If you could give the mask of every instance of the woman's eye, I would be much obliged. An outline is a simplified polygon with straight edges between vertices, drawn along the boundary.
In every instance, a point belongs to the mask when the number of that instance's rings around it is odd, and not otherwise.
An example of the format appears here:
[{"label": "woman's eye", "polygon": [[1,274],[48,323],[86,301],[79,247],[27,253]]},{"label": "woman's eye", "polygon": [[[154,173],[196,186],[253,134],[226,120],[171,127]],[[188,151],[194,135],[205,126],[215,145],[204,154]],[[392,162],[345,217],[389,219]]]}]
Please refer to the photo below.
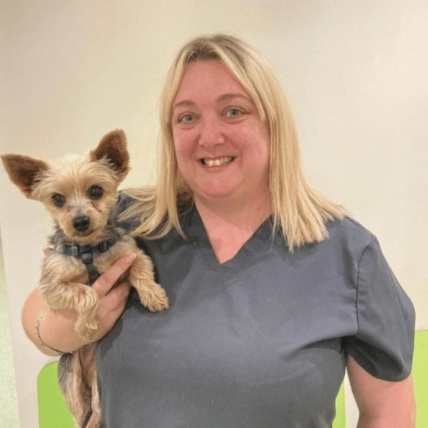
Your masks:
[{"label": "woman's eye", "polygon": [[242,114],[242,111],[236,108],[232,108],[228,110],[227,109],[226,115],[229,117],[234,117],[238,116]]},{"label": "woman's eye", "polygon": [[89,194],[92,199],[100,199],[103,195],[103,190],[101,187],[97,186],[92,186],[89,190]]},{"label": "woman's eye", "polygon": [[55,194],[52,196],[52,200],[55,205],[59,207],[61,207],[63,206],[65,202],[65,198],[61,195],[59,194]]},{"label": "woman's eye", "polygon": [[189,123],[195,120],[195,116],[191,114],[187,114],[180,116],[178,120],[179,123]]}]

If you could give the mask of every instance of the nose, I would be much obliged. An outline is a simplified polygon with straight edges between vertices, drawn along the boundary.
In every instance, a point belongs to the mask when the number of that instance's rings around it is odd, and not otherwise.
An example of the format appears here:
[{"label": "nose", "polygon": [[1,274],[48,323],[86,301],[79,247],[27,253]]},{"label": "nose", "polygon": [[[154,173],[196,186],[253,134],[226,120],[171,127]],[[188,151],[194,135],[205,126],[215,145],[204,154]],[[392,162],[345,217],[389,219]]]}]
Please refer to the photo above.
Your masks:
[{"label": "nose", "polygon": [[90,222],[90,220],[88,216],[80,216],[82,217],[78,217],[73,220],[73,226],[77,231],[81,232],[85,231],[89,228]]},{"label": "nose", "polygon": [[199,144],[207,148],[213,147],[219,144],[223,144],[225,141],[222,124],[220,119],[216,117],[206,117],[202,120],[201,124],[199,140]]}]

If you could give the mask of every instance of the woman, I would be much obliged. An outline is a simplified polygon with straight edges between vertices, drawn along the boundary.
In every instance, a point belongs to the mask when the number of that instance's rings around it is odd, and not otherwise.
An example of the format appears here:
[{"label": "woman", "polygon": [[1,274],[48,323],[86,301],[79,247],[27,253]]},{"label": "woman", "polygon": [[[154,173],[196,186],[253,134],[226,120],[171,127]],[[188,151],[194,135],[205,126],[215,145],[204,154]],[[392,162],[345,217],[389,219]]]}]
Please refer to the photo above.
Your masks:
[{"label": "woman", "polygon": [[[215,35],[191,40],[178,54],[167,79],[161,105],[161,154],[157,188],[130,191],[119,203],[127,226],[134,226],[138,244],[153,258],[158,280],[167,291],[171,304],[170,310],[155,315],[144,310],[133,292],[121,317],[128,291],[126,284],[110,291],[112,284],[132,262],[132,257],[120,260],[93,285],[101,297],[99,343],[97,359],[104,428],[133,427],[330,427],[334,418],[334,404],[346,367],[360,412],[359,427],[414,427],[415,406],[410,372],[413,347],[414,315],[412,304],[393,276],[374,236],[356,222],[344,216],[341,207],[327,200],[308,185],[301,169],[297,140],[292,118],[280,86],[266,62],[246,44],[231,36]],[[71,352],[84,344],[73,331],[75,313],[48,311],[40,327],[40,337],[53,348]],[[33,330],[39,311],[44,308],[37,290],[29,297],[23,312],[25,330],[37,345]]]}]

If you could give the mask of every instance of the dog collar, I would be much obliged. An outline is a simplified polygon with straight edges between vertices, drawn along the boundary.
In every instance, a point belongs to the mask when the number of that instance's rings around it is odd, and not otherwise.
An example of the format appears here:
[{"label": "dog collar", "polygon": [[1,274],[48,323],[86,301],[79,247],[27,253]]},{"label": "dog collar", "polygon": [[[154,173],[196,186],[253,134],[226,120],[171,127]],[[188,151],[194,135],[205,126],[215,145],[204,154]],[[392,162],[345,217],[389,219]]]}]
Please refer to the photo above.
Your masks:
[{"label": "dog collar", "polygon": [[114,245],[116,241],[110,240],[100,243],[94,246],[88,245],[79,245],[63,246],[63,254],[75,257],[80,259],[84,263],[88,273],[89,277],[89,285],[93,284],[100,275],[99,274],[93,262],[94,261],[93,254],[106,252]]}]

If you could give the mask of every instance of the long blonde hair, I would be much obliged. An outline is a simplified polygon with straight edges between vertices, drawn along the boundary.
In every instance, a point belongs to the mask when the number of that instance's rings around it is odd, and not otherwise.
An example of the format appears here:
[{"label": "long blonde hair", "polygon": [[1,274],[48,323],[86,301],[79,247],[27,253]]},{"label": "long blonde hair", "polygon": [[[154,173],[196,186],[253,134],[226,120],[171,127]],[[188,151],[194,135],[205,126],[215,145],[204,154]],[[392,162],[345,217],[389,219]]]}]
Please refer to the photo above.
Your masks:
[{"label": "long blonde hair", "polygon": [[283,234],[290,249],[310,243],[324,240],[328,235],[325,221],[343,218],[343,210],[341,206],[332,202],[309,185],[304,175],[301,163],[298,139],[292,115],[281,85],[267,61],[247,44],[236,37],[223,34],[216,34],[194,38],[186,43],[178,53],[169,71],[161,99],[160,112],[160,122],[161,128],[158,173],[158,183],[156,187],[127,190],[129,194],[138,200],[124,215],[125,219],[141,215],[142,222],[134,234],[141,234],[149,238],[157,238],[165,235],[173,229],[183,234],[180,224],[179,215],[181,207],[193,203],[193,194],[182,178],[177,165],[171,125],[172,106],[186,65],[193,62],[213,59],[222,62],[245,89],[256,106],[262,119],[266,119],[270,130],[271,142],[269,185],[272,199],[273,217],[273,228]]}]

